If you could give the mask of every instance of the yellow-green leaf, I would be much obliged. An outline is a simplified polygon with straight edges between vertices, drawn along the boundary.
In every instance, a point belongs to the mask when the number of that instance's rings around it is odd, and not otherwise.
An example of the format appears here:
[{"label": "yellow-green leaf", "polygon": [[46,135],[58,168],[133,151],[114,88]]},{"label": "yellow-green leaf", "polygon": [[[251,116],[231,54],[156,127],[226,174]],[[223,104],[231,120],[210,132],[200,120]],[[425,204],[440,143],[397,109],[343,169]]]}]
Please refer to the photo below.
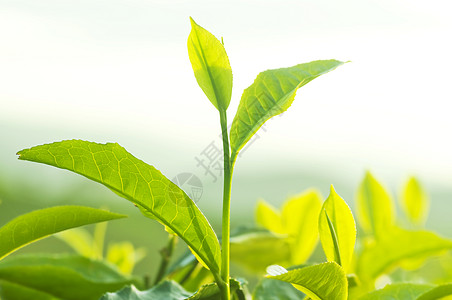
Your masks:
[{"label": "yellow-green leaf", "polygon": [[347,279],[343,268],[334,262],[325,263],[292,270],[283,272],[278,275],[267,275],[267,277],[291,283],[294,287],[298,289],[314,300],[346,300],[348,293]]},{"label": "yellow-green leaf", "polygon": [[305,263],[311,255],[317,244],[319,235],[317,228],[318,217],[321,207],[321,197],[318,191],[314,190],[309,190],[301,194],[290,198],[284,203],[282,211],[282,221],[285,233],[288,234],[291,244],[291,264],[296,265]]},{"label": "yellow-green leaf", "polygon": [[357,273],[360,279],[364,281],[372,280],[385,273],[391,272],[394,268],[413,261],[417,263],[421,260],[433,255],[437,255],[447,250],[452,249],[452,241],[440,237],[432,232],[426,231],[410,231],[394,227],[378,240],[372,244],[366,245],[359,257],[357,264]]},{"label": "yellow-green leaf", "polygon": [[58,206],[34,211],[20,216],[12,220],[0,228],[0,259],[6,256],[12,252],[32,242],[58,232],[72,228],[95,223],[127,217],[127,216],[88,207],[78,206]]},{"label": "yellow-green leaf", "polygon": [[43,163],[72,171],[104,185],[122,197],[136,204],[146,216],[157,220],[172,230],[185,241],[190,248],[205,262],[214,273],[218,272],[221,258],[219,242],[210,224],[192,200],[176,185],[155,168],[134,157],[118,144],[114,143],[100,144],[78,140],[68,140],[34,147],[19,152],[19,159]]},{"label": "yellow-green leaf", "polygon": [[190,17],[192,29],[187,42],[189,58],[198,84],[211,102],[219,111],[226,111],[230,103],[232,91],[232,72],[228,57],[222,43],[213,35],[205,29],[200,26]]},{"label": "yellow-green leaf", "polygon": [[417,179],[413,177],[411,177],[406,184],[404,188],[401,200],[402,200],[402,207],[409,218],[414,224],[419,224],[419,225],[424,223],[428,214],[429,205],[429,201],[427,196],[425,192]]},{"label": "yellow-green leaf", "polygon": [[259,74],[252,85],[244,90],[237,112],[234,118],[230,132],[230,136],[232,156],[235,157],[238,153],[265,122],[272,117],[282,113],[288,109],[294,100],[297,90],[309,82],[320,76],[333,70],[345,63],[335,60],[322,60],[301,64],[287,68],[268,70]]},{"label": "yellow-green leaf", "polygon": [[394,223],[395,216],[393,204],[391,197],[385,189],[374,177],[370,172],[367,172],[358,190],[357,199],[358,221],[365,232],[369,234],[373,235],[377,238],[387,233],[392,227]]},{"label": "yellow-green leaf", "polygon": [[259,200],[256,207],[256,223],[261,226],[275,233],[284,234],[286,233],[284,228],[282,224],[281,213],[275,208],[263,200]]},{"label": "yellow-green leaf", "polygon": [[350,265],[353,254],[356,237],[356,227],[352,213],[346,202],[337,194],[332,185],[331,184],[330,194],[324,203],[319,216],[318,224],[321,243],[328,261],[335,261],[344,268],[345,272],[350,271]]}]

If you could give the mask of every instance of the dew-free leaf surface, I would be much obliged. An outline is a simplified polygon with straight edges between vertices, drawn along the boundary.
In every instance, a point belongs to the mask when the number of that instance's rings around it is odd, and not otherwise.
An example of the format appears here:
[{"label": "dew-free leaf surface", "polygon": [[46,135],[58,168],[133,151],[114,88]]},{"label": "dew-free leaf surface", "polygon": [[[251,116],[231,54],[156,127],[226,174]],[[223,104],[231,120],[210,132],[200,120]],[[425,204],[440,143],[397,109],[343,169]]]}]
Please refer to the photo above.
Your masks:
[{"label": "dew-free leaf surface", "polygon": [[254,272],[264,274],[267,267],[272,264],[289,265],[291,260],[290,244],[286,236],[277,234],[264,230],[256,230],[254,231],[249,231],[243,234],[233,236],[230,240],[231,261],[239,264]]},{"label": "dew-free leaf surface", "polygon": [[359,300],[402,300],[415,299],[424,293],[432,289],[431,285],[414,284],[406,283],[399,283],[393,284],[388,285],[381,289],[374,291],[359,298]]},{"label": "dew-free leaf surface", "polygon": [[191,294],[183,289],[180,285],[173,281],[165,281],[146,291],[140,291],[133,285],[125,287],[118,292],[108,293],[101,297],[99,300],[158,300],[162,299],[169,300],[183,300],[188,298]]},{"label": "dew-free leaf surface", "polygon": [[290,283],[278,280],[263,278],[256,287],[253,293],[253,300],[275,300],[304,299],[305,295],[291,284]]},{"label": "dew-free leaf surface", "polygon": [[42,163],[69,170],[84,176],[106,186],[122,197],[136,204],[146,216],[156,219],[181,237],[187,244],[213,272],[218,273],[220,263],[220,246],[217,238],[212,228],[207,220],[191,199],[180,188],[165,177],[160,171],[136,158],[119,145],[115,143],[100,144],[78,140],[69,140],[38,146],[18,152],[19,159]]},{"label": "dew-free leaf surface", "polygon": [[0,279],[29,289],[34,290],[67,300],[98,300],[104,293],[117,290],[126,285],[134,282],[130,277],[126,277],[102,262],[75,255],[54,256],[42,255],[28,255],[26,256],[17,256],[3,260],[0,264]]},{"label": "dew-free leaf surface", "polygon": [[189,57],[198,84],[213,105],[220,111],[226,111],[230,103],[232,91],[232,72],[228,57],[222,43],[213,35],[205,29],[200,26],[190,17],[192,29],[187,42]]},{"label": "dew-free leaf surface", "polygon": [[424,293],[417,298],[417,300],[432,300],[443,299],[443,297],[449,296],[449,298],[452,294],[452,284],[443,284],[445,285],[440,285],[435,287]]},{"label": "dew-free leaf surface", "polygon": [[316,247],[318,240],[318,232],[317,228],[318,218],[321,206],[321,197],[318,191],[314,190],[309,190],[305,192],[291,197],[283,204],[281,212],[262,200],[258,202],[256,210],[256,222],[261,226],[275,233],[286,235],[287,237],[286,241],[290,247],[290,265],[296,265],[305,263]]},{"label": "dew-free leaf surface", "polygon": [[236,115],[233,120],[230,135],[232,157],[235,157],[238,153],[265,122],[269,119],[287,110],[291,105],[299,88],[318,77],[333,70],[345,63],[335,60],[320,60],[293,66],[293,67],[269,70],[263,72],[259,74],[252,85],[244,90]]},{"label": "dew-free leaf surface", "polygon": [[358,221],[365,232],[379,238],[391,230],[394,223],[395,216],[393,204],[390,196],[383,186],[379,183],[371,173],[367,172],[358,190],[357,199]]},{"label": "dew-free leaf surface", "polygon": [[333,261],[326,263],[310,266],[299,269],[295,269],[279,275],[273,276],[267,275],[268,278],[276,279],[290,283],[309,297],[314,300],[346,300],[348,292],[347,279],[343,268]]},{"label": "dew-free leaf surface", "polygon": [[440,253],[452,248],[452,241],[440,237],[432,232],[426,231],[410,231],[394,227],[392,230],[375,243],[367,246],[362,252],[358,259],[357,268],[358,277],[364,280],[371,280],[376,278],[383,273],[388,272],[406,262],[413,261],[417,263],[421,260]]},{"label": "dew-free leaf surface", "polygon": [[78,206],[58,206],[34,211],[15,218],[0,228],[0,259],[6,256],[12,252],[32,242],[58,232],[69,229],[89,224],[122,218],[127,216],[93,208]]},{"label": "dew-free leaf surface", "polygon": [[332,185],[331,187],[330,194],[325,202],[319,215],[319,221],[318,225],[321,243],[328,261],[335,261],[344,268],[345,272],[349,272],[356,238],[356,227],[352,213],[349,207],[346,203],[336,192]]},{"label": "dew-free leaf surface", "polygon": [[429,204],[428,198],[425,192],[417,179],[413,177],[411,177],[406,184],[404,188],[401,200],[402,200],[402,206],[406,214],[409,218],[414,224],[423,224],[425,221],[428,214],[428,210]]}]

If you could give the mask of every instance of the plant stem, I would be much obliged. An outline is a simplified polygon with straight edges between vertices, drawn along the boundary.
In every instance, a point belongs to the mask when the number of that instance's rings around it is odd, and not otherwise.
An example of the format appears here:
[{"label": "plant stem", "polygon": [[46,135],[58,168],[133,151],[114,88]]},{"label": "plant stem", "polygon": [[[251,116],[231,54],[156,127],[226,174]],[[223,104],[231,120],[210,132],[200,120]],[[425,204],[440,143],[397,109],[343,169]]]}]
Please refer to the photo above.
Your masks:
[{"label": "plant stem", "polygon": [[221,279],[227,287],[222,292],[222,300],[230,300],[229,272],[230,250],[230,210],[231,188],[233,165],[231,164],[230,149],[228,135],[226,110],[220,110],[220,119],[222,132],[224,161],[224,181],[223,200],[222,223],[222,252]]},{"label": "plant stem", "polygon": [[173,234],[170,234],[167,246],[161,249],[160,252],[162,258],[161,261],[157,275],[154,282],[154,285],[158,284],[164,277],[168,266],[176,244],[177,240],[177,236]]}]

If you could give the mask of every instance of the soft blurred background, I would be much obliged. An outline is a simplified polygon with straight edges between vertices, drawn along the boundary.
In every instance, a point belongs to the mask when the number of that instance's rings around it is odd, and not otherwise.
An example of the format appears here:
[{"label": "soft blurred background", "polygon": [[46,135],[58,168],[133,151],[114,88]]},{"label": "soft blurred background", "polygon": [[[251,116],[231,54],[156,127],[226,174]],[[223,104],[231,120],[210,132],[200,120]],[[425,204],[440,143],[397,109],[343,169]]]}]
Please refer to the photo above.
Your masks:
[{"label": "soft blurred background", "polygon": [[[197,85],[188,58],[186,43],[190,29],[189,16],[218,37],[223,36],[234,74],[234,90],[228,116],[232,122],[242,92],[261,71],[321,59],[333,58],[351,62],[303,87],[292,106],[286,113],[267,122],[266,128],[238,159],[234,175],[232,213],[233,226],[252,225],[255,202],[260,197],[278,207],[288,197],[311,187],[319,189],[326,198],[330,183],[353,208],[355,191],[366,169],[370,171],[389,188],[396,200],[409,174],[417,176],[431,197],[431,213],[426,227],[452,238],[452,224],[449,218],[452,211],[452,130],[451,51],[452,21],[447,1],[393,0],[242,1],[70,0],[0,0],[0,226],[19,214],[39,208],[65,204],[77,204],[100,207],[128,214],[130,218],[109,223],[107,242],[130,240],[138,247],[145,247],[148,255],[136,269],[137,274],[154,274],[157,267],[153,260],[166,242],[166,234],[160,225],[142,216],[134,206],[103,187],[77,175],[50,167],[17,160],[16,151],[36,145],[72,138],[101,142],[118,142],[136,156],[160,169],[170,179],[183,172],[194,173],[202,181],[203,193],[197,203],[219,233],[221,219],[221,177],[216,180],[197,164],[196,158],[212,143],[220,147],[218,114]],[[61,240],[49,238],[17,252],[54,252],[71,251]],[[179,253],[185,248],[179,243]]]}]

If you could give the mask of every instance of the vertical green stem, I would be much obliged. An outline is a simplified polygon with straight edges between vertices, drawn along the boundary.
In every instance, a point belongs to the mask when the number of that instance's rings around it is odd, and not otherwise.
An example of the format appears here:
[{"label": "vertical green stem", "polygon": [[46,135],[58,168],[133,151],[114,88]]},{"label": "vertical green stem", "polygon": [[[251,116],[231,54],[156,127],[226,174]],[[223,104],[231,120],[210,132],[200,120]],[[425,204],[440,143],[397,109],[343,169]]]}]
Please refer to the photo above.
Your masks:
[{"label": "vertical green stem", "polygon": [[154,285],[158,284],[164,277],[167,269],[174,250],[175,246],[177,242],[177,236],[173,234],[170,234],[167,246],[160,250],[161,258],[161,265],[160,263],[159,269],[154,282]]},{"label": "vertical green stem", "polygon": [[222,256],[221,277],[226,287],[222,292],[222,300],[230,300],[229,272],[230,250],[230,203],[231,195],[232,169],[233,165],[231,164],[230,149],[228,135],[227,120],[226,111],[220,110],[220,119],[222,132],[224,161],[224,181],[223,200],[222,223]]}]

